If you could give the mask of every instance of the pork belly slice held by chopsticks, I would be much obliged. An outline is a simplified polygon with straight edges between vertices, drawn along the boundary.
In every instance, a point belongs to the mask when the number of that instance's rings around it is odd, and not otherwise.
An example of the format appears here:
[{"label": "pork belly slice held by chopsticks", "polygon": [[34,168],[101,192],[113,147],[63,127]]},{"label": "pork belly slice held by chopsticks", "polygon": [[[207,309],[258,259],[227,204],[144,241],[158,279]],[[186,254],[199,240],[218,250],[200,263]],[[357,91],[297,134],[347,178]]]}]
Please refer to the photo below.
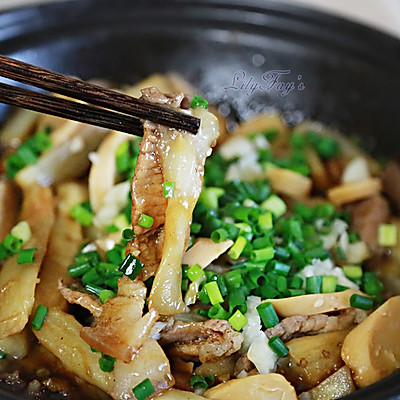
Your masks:
[{"label": "pork belly slice held by chopsticks", "polygon": [[[186,307],[182,299],[181,288],[181,260],[188,243],[191,219],[193,210],[201,191],[205,161],[218,136],[218,120],[204,108],[198,107],[191,111],[193,116],[202,120],[199,132],[194,135],[144,121],[144,134],[140,147],[140,151],[132,184],[132,221],[135,237],[133,241],[128,247],[127,251],[132,253],[144,263],[141,277],[144,281],[155,274],[154,284],[149,299],[149,306],[158,310],[160,314],[169,315],[185,311]],[[171,106],[178,107],[187,102],[184,95],[166,96],[153,87],[141,92],[146,100]],[[163,182],[174,182],[174,196],[167,199],[163,197]],[[155,220],[150,228],[139,226],[138,220],[142,214],[150,216]]]}]

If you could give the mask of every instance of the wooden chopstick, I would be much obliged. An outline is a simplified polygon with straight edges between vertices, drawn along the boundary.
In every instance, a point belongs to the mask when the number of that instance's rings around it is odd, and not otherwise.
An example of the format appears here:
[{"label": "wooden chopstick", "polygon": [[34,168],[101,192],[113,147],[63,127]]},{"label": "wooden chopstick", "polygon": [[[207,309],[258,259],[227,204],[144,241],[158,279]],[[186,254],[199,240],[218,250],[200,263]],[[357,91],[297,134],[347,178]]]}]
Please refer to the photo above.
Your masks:
[{"label": "wooden chopstick", "polygon": [[[183,113],[140,99],[135,98],[113,90],[108,89],[57,73],[26,63],[1,55],[0,56],[0,76],[56,93],[61,94],[79,100],[132,116],[133,117],[148,120],[177,129],[181,129],[193,133],[197,133],[200,125],[199,119]],[[122,114],[117,114],[118,118]],[[94,121],[89,123],[95,124]]]},{"label": "wooden chopstick", "polygon": [[79,103],[69,100],[52,96],[42,93],[36,92],[2,83],[0,83],[0,102],[19,107],[81,122],[90,124],[139,136],[143,136],[143,127],[140,120],[124,114],[118,114],[112,111],[95,106]]}]

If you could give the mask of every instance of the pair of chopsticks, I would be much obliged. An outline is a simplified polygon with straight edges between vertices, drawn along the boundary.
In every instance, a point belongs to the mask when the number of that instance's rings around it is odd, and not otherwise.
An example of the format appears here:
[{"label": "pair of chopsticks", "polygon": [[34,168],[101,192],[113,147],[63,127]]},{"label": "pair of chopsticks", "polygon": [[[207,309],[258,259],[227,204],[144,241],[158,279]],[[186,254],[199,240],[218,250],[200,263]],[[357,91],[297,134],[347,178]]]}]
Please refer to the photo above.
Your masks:
[{"label": "pair of chopsticks", "polygon": [[85,123],[140,136],[143,136],[143,127],[140,119],[144,119],[173,128],[187,131],[194,134],[198,131],[200,124],[199,119],[183,113],[140,99],[129,96],[113,90],[108,89],[57,73],[4,56],[0,55],[0,76],[48,91],[66,96],[70,98],[86,102],[81,103],[43,93],[37,92],[3,83],[0,83],[0,102],[19,107]]}]

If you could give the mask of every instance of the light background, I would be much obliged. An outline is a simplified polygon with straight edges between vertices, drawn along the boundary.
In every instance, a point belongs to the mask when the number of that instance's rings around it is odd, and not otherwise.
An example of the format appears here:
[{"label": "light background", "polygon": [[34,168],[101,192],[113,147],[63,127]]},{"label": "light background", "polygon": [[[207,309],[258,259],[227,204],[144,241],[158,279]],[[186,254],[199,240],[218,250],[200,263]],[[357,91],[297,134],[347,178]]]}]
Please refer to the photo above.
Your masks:
[{"label": "light background", "polygon": [[[391,34],[400,38],[400,0],[283,0],[289,3],[304,5],[336,14],[371,26]],[[0,11],[6,9],[41,3],[60,1],[61,0],[0,0]],[[112,6],[112,0],[110,0],[110,6]]]}]

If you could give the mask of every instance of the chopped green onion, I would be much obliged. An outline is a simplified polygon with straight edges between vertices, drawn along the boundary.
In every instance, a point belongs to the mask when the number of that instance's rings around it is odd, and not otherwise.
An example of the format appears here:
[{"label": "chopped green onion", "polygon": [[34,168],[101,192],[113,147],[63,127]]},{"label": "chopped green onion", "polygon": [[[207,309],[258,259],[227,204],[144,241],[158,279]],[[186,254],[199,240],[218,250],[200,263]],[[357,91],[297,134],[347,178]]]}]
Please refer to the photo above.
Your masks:
[{"label": "chopped green onion", "polygon": [[279,197],[273,194],[266,200],[261,204],[261,208],[265,210],[269,211],[277,218],[278,218],[283,215],[287,211],[287,207],[285,202]]},{"label": "chopped green onion", "polygon": [[205,284],[204,287],[209,297],[211,304],[214,305],[220,303],[224,301],[216,281],[212,281]]},{"label": "chopped green onion", "polygon": [[380,246],[388,247],[395,246],[397,243],[397,226],[393,224],[381,224],[378,229],[378,242]]},{"label": "chopped green onion", "polygon": [[289,289],[284,293],[289,297],[293,297],[298,296],[305,295],[305,291],[301,289]]},{"label": "chopped green onion", "polygon": [[304,283],[302,278],[297,276],[295,276],[289,279],[289,288],[292,289],[300,289],[303,287],[303,283]]},{"label": "chopped green onion", "polygon": [[4,351],[0,350],[0,360],[3,360],[7,358],[7,355]]},{"label": "chopped green onion", "polygon": [[195,95],[192,100],[190,107],[191,108],[201,107],[207,109],[208,107],[208,101],[203,98],[199,96]]},{"label": "chopped green onion", "polygon": [[229,317],[229,313],[222,307],[220,303],[216,303],[218,304],[212,305],[207,314],[207,316],[211,319],[223,319],[227,320]]},{"label": "chopped green onion", "polygon": [[213,385],[215,381],[215,379],[214,375],[209,375],[205,377],[204,377],[200,375],[193,375],[190,380],[190,384],[193,389],[204,389],[209,387]]},{"label": "chopped green onion", "polygon": [[134,234],[132,229],[128,228],[123,230],[122,235],[123,239],[126,239],[124,240],[129,241],[133,239],[134,238]]},{"label": "chopped green onion", "polygon": [[215,243],[219,243],[228,239],[228,233],[225,229],[221,228],[214,230],[211,234],[211,238]]},{"label": "chopped green onion", "polygon": [[94,216],[93,212],[89,209],[89,207],[88,202],[84,202],[86,203],[77,204],[72,207],[70,211],[70,215],[82,225],[84,226],[88,226],[92,224]]},{"label": "chopped green onion", "polygon": [[287,277],[291,269],[290,265],[280,262],[276,262],[278,261],[274,262],[272,271],[279,275],[286,277]]},{"label": "chopped green onion", "polygon": [[175,182],[163,182],[162,187],[163,185],[163,197],[166,198],[173,198],[174,196]]},{"label": "chopped green onion", "polygon": [[306,293],[311,294],[321,293],[322,289],[322,276],[312,276],[306,278]]},{"label": "chopped green onion", "polygon": [[336,291],[336,289],[338,278],[337,276],[323,276],[322,279],[322,293],[332,293]]},{"label": "chopped green onion", "polygon": [[236,289],[243,285],[244,283],[240,270],[236,269],[237,270],[232,270],[224,274],[224,277],[227,285],[229,289]]},{"label": "chopped green onion", "polygon": [[271,302],[265,302],[263,303],[262,303],[258,306],[256,308],[261,319],[265,327],[266,328],[270,328],[278,324],[279,323],[279,319],[273,306]]},{"label": "chopped green onion", "polygon": [[198,292],[198,297],[201,303],[206,305],[210,303],[210,300],[206,290],[203,286],[199,293]]},{"label": "chopped green onion", "polygon": [[98,296],[103,289],[102,287],[92,284],[88,284],[84,286],[87,291],[97,295]]},{"label": "chopped green onion", "polygon": [[246,297],[242,290],[237,290],[229,293],[229,297],[228,301],[229,307],[229,314],[231,314],[235,311],[238,310],[243,314],[247,313],[247,308]]},{"label": "chopped green onion", "polygon": [[22,240],[22,243],[26,243],[31,237],[31,230],[29,225],[28,222],[24,221],[20,221],[19,223],[14,226],[11,230],[11,235],[18,238]]},{"label": "chopped green onion", "polygon": [[366,272],[364,275],[363,279],[363,283],[364,291],[369,295],[374,296],[379,294],[382,293],[384,288],[382,283],[378,278],[376,274],[371,272]]},{"label": "chopped green onion", "polygon": [[17,262],[18,264],[31,263],[34,261],[34,252],[38,250],[37,248],[31,248],[29,249],[22,249],[18,254],[17,258]]},{"label": "chopped green onion", "polygon": [[189,286],[189,281],[186,277],[186,279],[182,279],[181,284],[181,290],[186,292],[188,290]]},{"label": "chopped green onion", "polygon": [[187,273],[187,277],[193,282],[198,279],[205,275],[205,274],[203,270],[199,264],[196,264],[194,265],[188,269]]},{"label": "chopped green onion", "polygon": [[199,315],[206,317],[208,316],[208,311],[204,309],[198,309],[197,312]]},{"label": "chopped green onion", "polygon": [[267,212],[267,213],[259,215],[258,219],[258,223],[261,227],[262,228],[266,230],[272,229],[273,225],[272,218],[272,214],[271,212]]},{"label": "chopped green onion", "polygon": [[107,251],[105,255],[110,262],[116,265],[120,265],[123,261],[125,257],[125,247],[120,245],[116,244],[112,249]]},{"label": "chopped green onion", "polygon": [[273,351],[279,356],[277,357],[284,357],[289,353],[289,349],[287,347],[280,338],[279,336],[273,336],[268,342],[268,344]]},{"label": "chopped green onion", "polygon": [[274,250],[272,246],[263,249],[253,250],[250,255],[250,259],[255,262],[262,261],[267,261],[273,259],[274,255]]},{"label": "chopped green onion", "polygon": [[145,380],[144,380],[133,388],[132,390],[137,400],[143,400],[150,396],[151,394],[155,393],[155,390],[151,382],[147,377]]},{"label": "chopped green onion", "polygon": [[264,285],[260,287],[261,297],[264,299],[271,299],[275,298],[281,294],[272,286],[270,285]]},{"label": "chopped green onion", "polygon": [[203,188],[200,195],[199,200],[202,204],[208,208],[215,210],[219,209],[218,208],[218,201],[220,197],[224,195],[225,191],[224,189],[217,187],[206,187],[208,188]]},{"label": "chopped green onion", "polygon": [[202,226],[201,224],[196,222],[192,222],[191,224],[190,231],[191,229],[191,234],[198,234],[201,230]]},{"label": "chopped green onion", "polygon": [[288,285],[286,277],[282,276],[278,276],[277,279],[276,284],[278,291],[282,293],[286,291]]},{"label": "chopped green onion", "polygon": [[110,290],[105,289],[101,291],[100,290],[99,296],[100,300],[103,304],[111,298],[116,296],[116,293]]},{"label": "chopped green onion", "polygon": [[230,249],[228,252],[229,257],[230,257],[235,260],[239,258],[245,247],[247,243],[247,241],[243,236],[239,236],[236,240],[234,244]]},{"label": "chopped green onion", "polygon": [[31,325],[34,330],[40,331],[42,327],[48,312],[48,308],[42,305],[39,305],[36,310],[33,318],[31,322]]},{"label": "chopped green onion", "polygon": [[82,281],[85,285],[93,283],[99,283],[97,282],[101,281],[101,277],[95,269],[90,269],[88,272],[84,273],[83,277],[82,275]]},{"label": "chopped green onion", "polygon": [[49,138],[47,133],[39,131],[20,145],[16,152],[12,154],[7,158],[5,162],[5,166],[6,174],[8,178],[14,178],[17,173],[22,169],[28,165],[36,163],[39,155],[45,150],[51,146],[51,142]]},{"label": "chopped green onion", "polygon": [[22,244],[22,240],[21,239],[10,234],[9,235],[8,233],[3,242],[4,247],[13,254],[17,253],[20,249]]},{"label": "chopped green onion", "polygon": [[142,213],[139,218],[138,221],[138,225],[145,228],[151,228],[154,222],[154,221],[153,217],[147,215],[143,213]]},{"label": "chopped green onion", "polygon": [[238,310],[227,320],[236,331],[240,331],[248,322],[247,318]]},{"label": "chopped green onion", "polygon": [[247,233],[251,233],[252,231],[252,229],[250,225],[246,223],[235,223],[235,227],[239,228],[239,232],[237,233],[241,234],[245,232]]},{"label": "chopped green onion", "polygon": [[104,354],[100,357],[99,362],[99,366],[102,371],[108,373],[113,371],[114,369],[114,364],[116,360],[115,358],[105,354]]},{"label": "chopped green onion", "polygon": [[136,278],[139,274],[143,268],[144,264],[132,254],[128,254],[121,265],[118,269],[123,272],[123,274],[127,276],[132,280],[136,279]]},{"label": "chopped green onion", "polygon": [[350,298],[350,305],[353,307],[362,309],[366,310],[370,310],[373,306],[374,302],[372,298],[356,294],[353,294]]},{"label": "chopped green onion", "polygon": [[353,265],[344,265],[342,268],[344,273],[347,278],[352,279],[361,279],[363,274],[362,268],[361,266]]}]

